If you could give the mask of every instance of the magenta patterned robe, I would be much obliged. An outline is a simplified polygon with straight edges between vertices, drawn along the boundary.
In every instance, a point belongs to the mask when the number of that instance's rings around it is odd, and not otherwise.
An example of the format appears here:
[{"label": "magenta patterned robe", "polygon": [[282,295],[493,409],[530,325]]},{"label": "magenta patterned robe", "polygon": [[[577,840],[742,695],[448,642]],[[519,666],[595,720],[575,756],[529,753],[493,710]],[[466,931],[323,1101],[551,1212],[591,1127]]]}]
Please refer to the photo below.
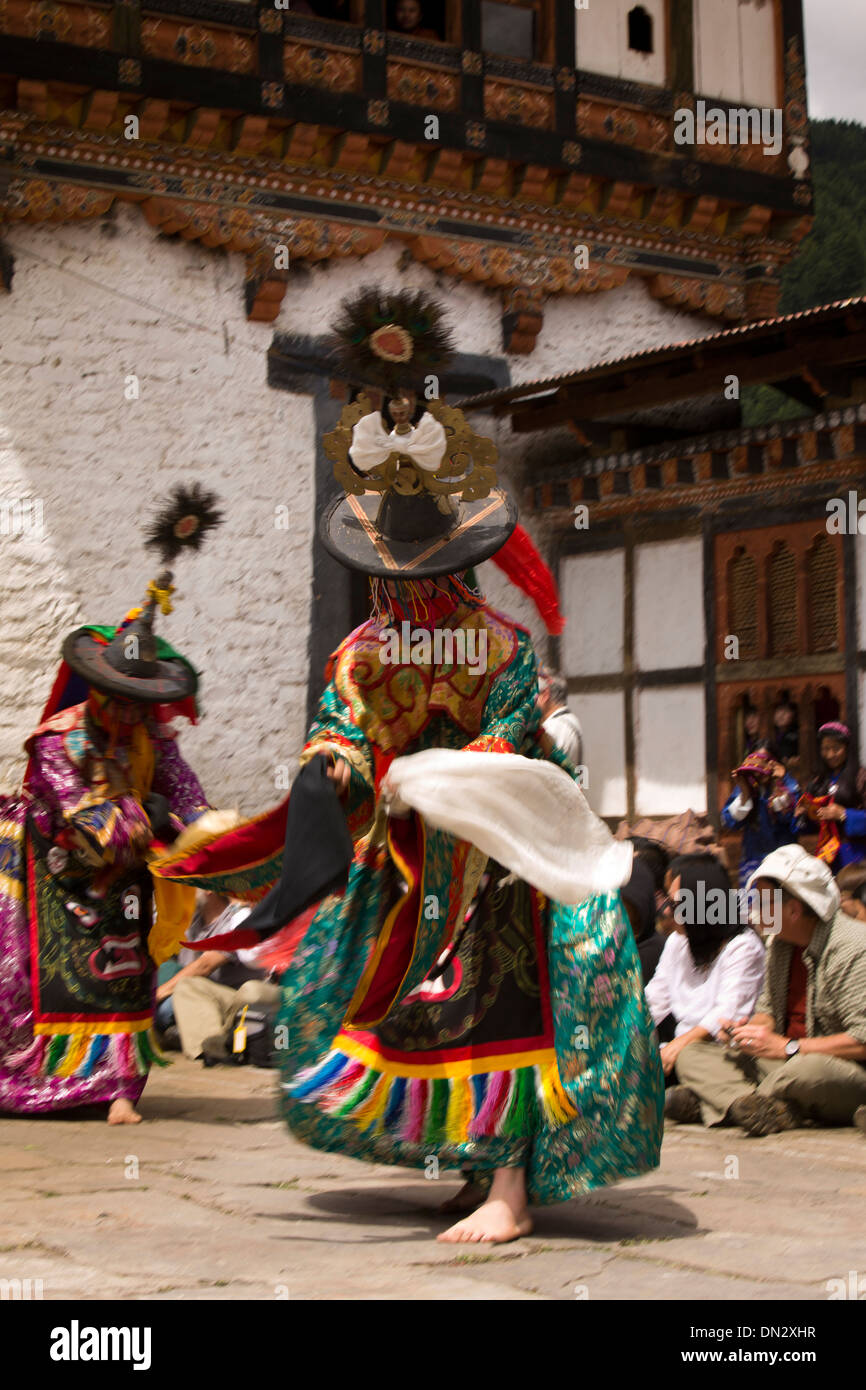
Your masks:
[{"label": "magenta patterned robe", "polygon": [[[149,823],[137,800],[129,793],[101,801],[86,780],[89,753],[95,752],[80,716],[74,727],[58,732],[40,732],[29,742],[30,764],[24,789],[18,796],[0,799],[0,1112],[35,1113],[126,1098],[135,1103],[141,1094],[153,1054],[145,1030],[100,1032],[76,1040],[35,1034],[32,959],[27,884],[28,838],[38,839],[49,848],[45,861],[51,874],[72,860],[80,877],[84,863],[93,880],[109,865],[120,872],[126,869],[149,882],[149,873],[132,843],[134,830]],[[199,782],[179,753],[174,735],[156,725],[149,729],[156,757],[151,790],[166,797],[177,828],[196,820],[208,807]],[[100,972],[101,988],[110,990],[111,969],[121,976],[136,973],[152,1013],[155,971],[144,944],[131,967],[113,963]],[[118,937],[130,929],[120,916]]]}]

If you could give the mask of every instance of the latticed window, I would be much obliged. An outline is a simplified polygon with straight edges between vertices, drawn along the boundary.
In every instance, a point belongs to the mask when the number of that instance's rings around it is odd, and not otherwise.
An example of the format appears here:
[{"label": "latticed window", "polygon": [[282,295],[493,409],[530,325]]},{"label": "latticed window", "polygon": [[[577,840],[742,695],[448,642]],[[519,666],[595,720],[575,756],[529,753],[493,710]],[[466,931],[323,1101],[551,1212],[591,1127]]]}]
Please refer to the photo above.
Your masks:
[{"label": "latticed window", "polygon": [[837,585],[837,560],[835,551],[827,536],[819,536],[807,554],[807,577],[809,650],[813,653],[838,651],[839,641]]},{"label": "latticed window", "polygon": [[758,655],[757,579],[755,560],[743,547],[739,547],[730,561],[728,572],[728,612],[731,634],[739,639],[739,659],[749,659]]},{"label": "latticed window", "polygon": [[794,553],[784,541],[777,541],[768,559],[767,588],[769,655],[775,656],[797,652],[797,573]]}]

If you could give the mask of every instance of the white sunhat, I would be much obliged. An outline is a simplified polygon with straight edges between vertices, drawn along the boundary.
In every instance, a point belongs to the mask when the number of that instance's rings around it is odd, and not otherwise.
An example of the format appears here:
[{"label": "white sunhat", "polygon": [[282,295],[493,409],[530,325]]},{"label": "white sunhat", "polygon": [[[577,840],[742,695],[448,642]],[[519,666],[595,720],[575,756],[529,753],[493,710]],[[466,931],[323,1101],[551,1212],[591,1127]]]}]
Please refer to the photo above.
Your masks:
[{"label": "white sunhat", "polygon": [[769,854],[751,875],[747,883],[747,891],[751,890],[757,879],[770,879],[804,903],[824,921],[830,921],[839,909],[841,902],[840,891],[829,867],[825,862],[808,853],[800,844],[790,844],[779,847]]}]

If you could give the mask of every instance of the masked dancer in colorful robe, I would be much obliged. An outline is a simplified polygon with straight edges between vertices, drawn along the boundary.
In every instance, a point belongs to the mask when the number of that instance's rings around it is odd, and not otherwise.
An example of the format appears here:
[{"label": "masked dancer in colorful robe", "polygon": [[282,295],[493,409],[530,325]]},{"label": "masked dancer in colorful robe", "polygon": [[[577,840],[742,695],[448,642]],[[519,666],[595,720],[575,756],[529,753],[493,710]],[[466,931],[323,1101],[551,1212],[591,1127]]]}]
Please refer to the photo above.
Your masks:
[{"label": "masked dancer in colorful robe", "polygon": [[237,934],[239,946],[273,933],[272,960],[283,968],[283,1109],[292,1133],[317,1148],[434,1173],[461,1169],[466,1185],[447,1207],[467,1214],[440,1235],[447,1241],[509,1241],[531,1230],[530,1206],[559,1202],[657,1166],[662,1129],[663,1076],[642,986],[639,958],[618,890],[631,873],[632,846],[615,840],[589,809],[569,764],[539,729],[537,664],[529,632],[485,602],[471,567],[490,556],[538,603],[552,630],[561,627],[552,579],[517,520],[513,501],[496,482],[494,444],[473,432],[460,412],[435,399],[418,408],[423,385],[447,366],[448,344],[440,307],[423,295],[364,292],[342,308],[339,376],[365,388],[324,442],[344,492],[321,517],[323,543],[342,563],[371,576],[372,616],[337,649],[288,803],[197,854],[166,859],[159,872],[177,880],[253,895],[273,880],[275,837],[286,828],[281,877]]},{"label": "masked dancer in colorful robe", "polygon": [[[153,632],[156,607],[171,612],[172,574],[166,569],[148,587],[144,606],[131,610],[119,627],[83,626],[66,637],[59,671],[39,724],[25,744],[29,760],[19,796],[0,799],[0,1112],[33,1114],[84,1105],[108,1104],[108,1123],[138,1122],[136,1108],[151,1062],[160,1059],[149,1032],[153,1009],[154,965],[172,954],[184,935],[194,906],[194,892],[161,882],[153,886],[147,860],[154,848],[174,841],[209,810],[199,782],[180,755],[170,720],[181,715],[195,722],[197,674],[188,661]],[[220,518],[212,495],[195,486],[179,490],[153,523],[148,540],[168,563],[186,546],[195,548]]]}]

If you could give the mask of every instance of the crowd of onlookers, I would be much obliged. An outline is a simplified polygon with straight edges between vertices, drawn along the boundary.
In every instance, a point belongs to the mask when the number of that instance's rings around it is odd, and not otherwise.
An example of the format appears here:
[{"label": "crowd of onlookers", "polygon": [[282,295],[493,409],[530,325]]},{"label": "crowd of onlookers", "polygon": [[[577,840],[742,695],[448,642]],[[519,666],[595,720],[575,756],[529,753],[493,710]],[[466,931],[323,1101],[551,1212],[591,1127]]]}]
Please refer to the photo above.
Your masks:
[{"label": "crowd of onlookers", "polygon": [[[795,774],[801,762],[796,707],[783,698],[772,711],[772,727],[764,737],[757,708],[743,710],[743,750],[721,818],[724,829],[741,834],[738,892],[733,892],[722,847],[707,833],[686,840],[688,852],[681,852],[683,821],[667,843],[664,826],[651,837],[629,834],[636,848],[632,876],[621,892],[637,944],[646,996],[657,1029],[666,1084],[665,1115],[673,1121],[738,1126],[754,1137],[806,1125],[854,1125],[866,1135],[866,774],[853,756],[850,729],[835,719],[818,728],[819,771],[801,790]],[[565,748],[567,728],[581,750],[579,725],[567,706],[567,685],[545,672],[540,685],[545,729]],[[796,841],[816,835],[813,855]],[[551,713],[558,707],[562,736]]]},{"label": "crowd of onlookers", "polygon": [[[632,879],[623,889],[624,902],[637,939],[648,1003],[658,1029],[666,1086],[665,1116],[682,1123],[738,1126],[757,1137],[806,1125],[855,1125],[866,1135],[866,866],[842,886],[827,863],[793,843],[771,852],[749,877],[747,894],[730,893],[728,875],[718,854],[701,851],[660,858],[659,846],[637,839]],[[773,903],[772,913],[762,918],[761,904]]]}]

